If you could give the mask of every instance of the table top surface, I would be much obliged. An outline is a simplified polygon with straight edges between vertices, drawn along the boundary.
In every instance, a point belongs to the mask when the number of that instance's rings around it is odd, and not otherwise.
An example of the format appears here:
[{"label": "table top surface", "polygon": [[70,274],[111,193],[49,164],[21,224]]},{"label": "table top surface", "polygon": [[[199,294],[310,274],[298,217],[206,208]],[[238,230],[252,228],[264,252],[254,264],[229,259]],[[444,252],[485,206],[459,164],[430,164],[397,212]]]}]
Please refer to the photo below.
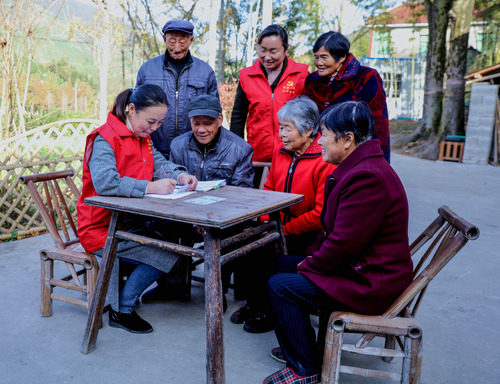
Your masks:
[{"label": "table top surface", "polygon": [[146,216],[172,220],[197,225],[222,229],[263,215],[277,211],[304,200],[304,195],[230,186],[225,186],[219,189],[206,192],[198,192],[176,199],[164,199],[155,197],[133,198],[110,196],[97,196],[86,198],[85,203],[90,205],[102,207],[115,211],[127,212]]}]

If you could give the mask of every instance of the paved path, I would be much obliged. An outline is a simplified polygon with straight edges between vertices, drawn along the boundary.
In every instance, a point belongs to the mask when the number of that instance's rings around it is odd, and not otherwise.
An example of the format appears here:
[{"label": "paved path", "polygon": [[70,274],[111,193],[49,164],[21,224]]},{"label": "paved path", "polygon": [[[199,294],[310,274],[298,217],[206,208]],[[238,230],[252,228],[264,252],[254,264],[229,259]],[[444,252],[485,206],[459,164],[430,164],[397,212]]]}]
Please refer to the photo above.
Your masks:
[{"label": "paved path", "polygon": [[[0,323],[3,329],[0,335],[0,383],[18,384],[69,383],[174,383],[193,384],[205,382],[205,345],[203,288],[199,285],[193,286],[191,302],[143,305],[137,309],[153,326],[155,331],[148,335],[134,335],[108,326],[106,321],[99,334],[96,351],[88,355],[81,355],[80,347],[86,320],[86,310],[55,301],[52,318],[39,317],[39,265],[38,250],[51,242],[47,234],[33,238],[0,244]],[[478,240],[469,243],[431,284],[419,314],[419,319],[424,331],[423,384],[447,384],[500,383],[500,332],[497,327],[500,322],[500,301],[498,275],[500,267],[500,167],[431,162],[393,154],[393,165],[405,185],[410,205],[410,239],[414,238],[436,216],[438,207],[444,203],[480,228],[481,234]],[[230,314],[243,304],[229,296],[229,308],[225,316],[226,364],[226,383],[231,384],[261,384],[262,379],[283,366],[268,357],[269,350],[276,345],[274,333],[251,335],[229,321]],[[344,383],[379,383],[347,376],[342,377]],[[377,360],[376,365],[388,365]]]}]

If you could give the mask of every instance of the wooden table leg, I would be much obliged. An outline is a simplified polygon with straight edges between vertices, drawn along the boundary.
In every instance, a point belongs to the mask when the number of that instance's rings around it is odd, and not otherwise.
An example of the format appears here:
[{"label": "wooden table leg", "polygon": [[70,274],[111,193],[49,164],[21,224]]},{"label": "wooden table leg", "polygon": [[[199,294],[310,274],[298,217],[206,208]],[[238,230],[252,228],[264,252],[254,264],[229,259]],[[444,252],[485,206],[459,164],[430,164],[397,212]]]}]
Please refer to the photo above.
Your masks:
[{"label": "wooden table leg", "polygon": [[204,274],[205,278],[205,309],[206,331],[206,375],[208,384],[225,384],[224,342],[223,333],[223,299],[221,278],[220,255],[220,231],[212,228],[205,228],[204,244],[205,258]]},{"label": "wooden table leg", "polygon": [[280,211],[278,211],[270,214],[270,219],[276,221],[278,225],[277,226],[277,231],[279,232],[280,236],[280,240],[276,241],[277,253],[277,254],[282,255],[287,255],[288,253],[286,242],[281,219]]},{"label": "wooden table leg", "polygon": [[102,321],[102,314],[105,302],[117,247],[117,240],[115,237],[118,219],[120,212],[114,211],[112,215],[109,228],[100,268],[97,279],[95,290],[92,299],[82,345],[81,353],[87,354],[95,350],[95,347],[99,329]]}]

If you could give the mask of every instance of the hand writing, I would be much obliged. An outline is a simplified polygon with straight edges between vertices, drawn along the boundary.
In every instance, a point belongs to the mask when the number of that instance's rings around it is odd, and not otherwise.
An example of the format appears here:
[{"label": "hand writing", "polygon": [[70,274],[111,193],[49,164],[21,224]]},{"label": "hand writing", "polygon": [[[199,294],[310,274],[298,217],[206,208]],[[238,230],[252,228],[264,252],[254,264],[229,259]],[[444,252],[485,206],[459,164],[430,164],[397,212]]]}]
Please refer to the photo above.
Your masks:
[{"label": "hand writing", "polygon": [[175,187],[177,183],[176,180],[172,179],[161,179],[159,180],[154,181],[148,183],[146,193],[167,194],[171,194],[174,190]]}]

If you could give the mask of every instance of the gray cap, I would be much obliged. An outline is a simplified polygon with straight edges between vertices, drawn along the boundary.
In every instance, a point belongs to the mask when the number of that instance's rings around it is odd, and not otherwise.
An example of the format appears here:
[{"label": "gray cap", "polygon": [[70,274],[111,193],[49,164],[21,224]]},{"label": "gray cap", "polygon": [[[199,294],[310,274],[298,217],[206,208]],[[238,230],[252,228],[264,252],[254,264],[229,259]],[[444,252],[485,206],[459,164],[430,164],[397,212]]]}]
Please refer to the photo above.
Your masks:
[{"label": "gray cap", "polygon": [[189,106],[188,115],[189,117],[202,116],[208,116],[214,118],[218,118],[222,111],[221,105],[219,99],[212,95],[201,95],[191,100]]},{"label": "gray cap", "polygon": [[169,21],[164,25],[162,29],[162,33],[164,34],[168,32],[175,31],[186,33],[192,35],[193,33],[194,26],[190,22],[183,20],[173,20]]}]

